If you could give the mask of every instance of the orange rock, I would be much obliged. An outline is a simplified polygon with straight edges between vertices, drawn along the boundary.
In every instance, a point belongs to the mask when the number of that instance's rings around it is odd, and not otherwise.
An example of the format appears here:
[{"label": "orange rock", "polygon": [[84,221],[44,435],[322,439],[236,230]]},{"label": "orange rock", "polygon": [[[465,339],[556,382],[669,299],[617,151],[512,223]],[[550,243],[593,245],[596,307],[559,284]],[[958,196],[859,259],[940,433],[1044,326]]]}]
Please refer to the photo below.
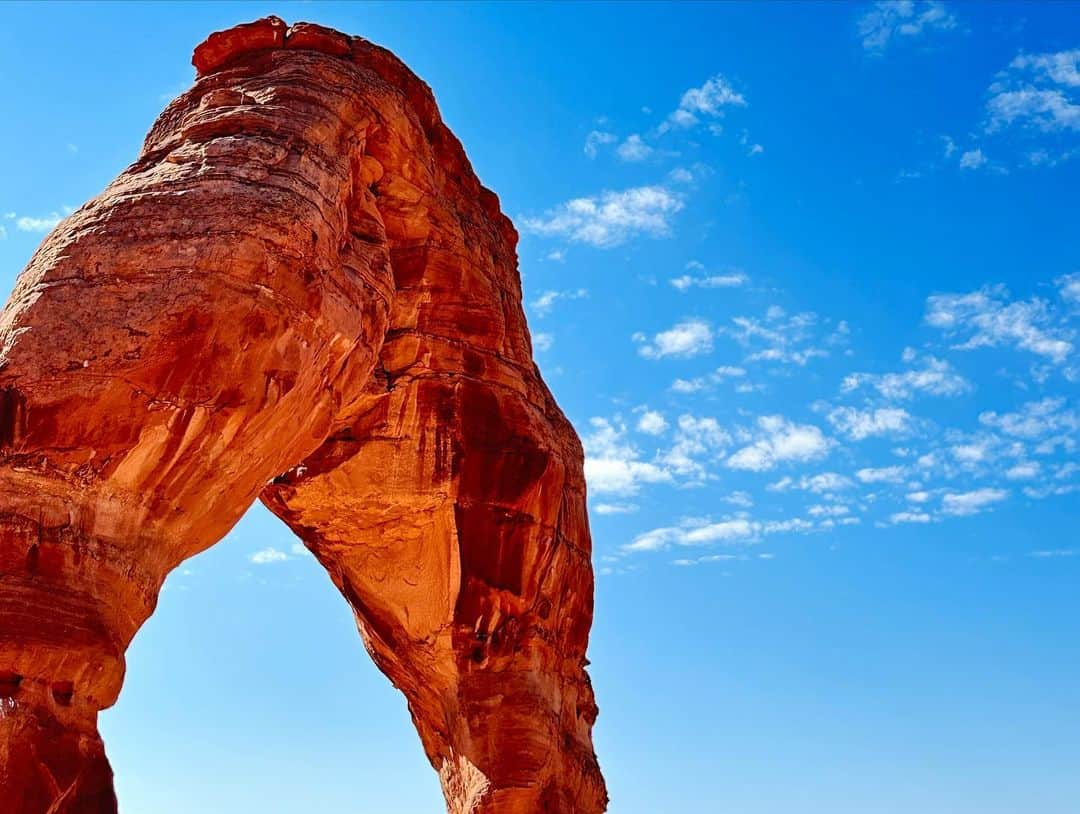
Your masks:
[{"label": "orange rock", "polygon": [[597,711],[584,665],[594,589],[580,443],[538,374],[522,309],[514,227],[476,177],[459,142],[442,123],[430,89],[384,48],[316,26],[267,19],[214,34],[195,51],[199,80],[154,123],[139,159],[103,192],[61,223],[36,252],[0,319],[0,796],[4,814],[111,814],[117,806],[96,719],[121,691],[126,647],[153,610],[165,575],[187,558],[216,543],[259,497],[303,539],[351,605],[368,652],[406,698],[429,760],[440,776],[451,813],[603,812],[607,798],[590,737]]},{"label": "orange rock", "polygon": [[280,48],[284,45],[287,26],[285,22],[276,16],[270,16],[256,21],[211,34],[206,41],[196,47],[191,59],[199,78],[219,69],[232,58],[241,54],[262,49]]}]

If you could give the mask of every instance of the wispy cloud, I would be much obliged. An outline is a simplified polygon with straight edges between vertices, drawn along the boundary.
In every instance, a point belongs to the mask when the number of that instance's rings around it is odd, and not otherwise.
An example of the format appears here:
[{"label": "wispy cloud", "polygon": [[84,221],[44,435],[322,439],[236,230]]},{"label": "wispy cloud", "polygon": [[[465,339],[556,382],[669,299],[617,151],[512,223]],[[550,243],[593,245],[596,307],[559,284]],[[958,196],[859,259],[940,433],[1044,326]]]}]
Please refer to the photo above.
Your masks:
[{"label": "wispy cloud", "polygon": [[612,133],[598,130],[593,130],[587,136],[583,150],[586,156],[591,159],[596,158],[599,151],[599,147],[616,142],[618,140],[616,135]]},{"label": "wispy cloud", "polygon": [[987,109],[989,118],[987,128],[992,131],[1013,125],[1027,126],[1043,132],[1066,131],[1080,131],[1080,48],[1055,53],[1019,54],[991,85]]},{"label": "wispy cloud", "polygon": [[987,487],[967,492],[957,493],[946,493],[942,499],[942,510],[945,514],[954,515],[969,515],[978,513],[1007,498],[1009,493],[1005,490],[996,488]]},{"label": "wispy cloud", "polygon": [[912,417],[905,409],[892,407],[861,410],[857,408],[844,406],[832,409],[827,415],[829,422],[839,431],[853,440],[860,441],[872,436],[894,436],[906,434],[911,430]]},{"label": "wispy cloud", "polygon": [[684,483],[695,484],[703,483],[707,475],[706,465],[701,460],[705,455],[715,459],[722,457],[732,442],[730,434],[712,417],[697,417],[690,414],[685,414],[678,417],[673,445],[660,456],[659,460],[672,471],[684,479]]},{"label": "wispy cloud", "polygon": [[1001,413],[990,411],[982,412],[979,416],[979,422],[985,426],[996,429],[1008,435],[1029,440],[1041,439],[1051,435],[1072,433],[1080,429],[1080,418],[1074,410],[1066,407],[1066,400],[1062,397],[1048,397],[1040,400],[1028,402],[1015,412]]},{"label": "wispy cloud", "polygon": [[767,309],[764,318],[743,316],[733,317],[731,326],[722,328],[722,332],[730,336],[742,346],[750,351],[746,358],[746,362],[766,362],[803,367],[812,359],[825,357],[830,354],[823,345],[843,344],[846,340],[848,328],[846,322],[841,322],[830,336],[819,338],[816,333],[819,327],[819,318],[814,312],[805,312],[789,315],[780,307],[774,305]]},{"label": "wispy cloud", "polygon": [[554,290],[544,291],[529,304],[532,311],[538,316],[543,317],[548,315],[558,301],[578,300],[588,297],[588,291],[583,288],[562,291]]},{"label": "wispy cloud", "polygon": [[600,248],[612,248],[638,236],[663,237],[670,234],[672,216],[684,207],[679,195],[664,186],[653,185],[632,188],[621,191],[605,191],[595,196],[576,198],[559,206],[540,217],[522,217],[521,222],[524,229],[540,235],[558,237]]},{"label": "wispy cloud", "polygon": [[764,471],[772,469],[782,462],[804,462],[819,459],[827,455],[831,442],[817,426],[805,424],[798,424],[778,415],[758,417],[755,429],[750,432],[754,440],[730,456],[725,463],[729,468],[754,471]]},{"label": "wispy cloud", "polygon": [[705,390],[723,381],[731,379],[741,379],[745,377],[747,372],[744,368],[737,366],[725,365],[717,368],[711,373],[704,376],[700,376],[689,379],[676,379],[671,386],[671,390],[678,393],[689,394]]},{"label": "wispy cloud", "polygon": [[891,467],[869,468],[864,468],[857,471],[856,476],[860,482],[867,484],[882,483],[900,483],[904,481],[906,474],[906,468],[901,466],[889,466]]},{"label": "wispy cloud", "polygon": [[863,387],[873,388],[883,397],[890,400],[908,400],[921,393],[939,396],[956,396],[972,391],[972,385],[951,366],[949,362],[930,355],[919,358],[917,352],[909,348],[903,354],[903,361],[910,364],[917,365],[902,371],[882,374],[854,373],[848,375],[842,380],[841,388],[842,392],[850,392]]},{"label": "wispy cloud", "polygon": [[737,91],[726,77],[718,73],[699,87],[689,89],[683,93],[678,108],[672,112],[661,129],[674,128],[690,128],[704,120],[722,118],[728,107],[745,107],[747,102],[743,94]]},{"label": "wispy cloud", "polygon": [[532,334],[532,343],[535,350],[539,352],[545,352],[551,349],[554,345],[555,339],[552,334],[544,332],[537,332]]},{"label": "wispy cloud", "polygon": [[1059,296],[1067,303],[1080,306],[1080,272],[1075,272],[1060,277],[1055,281],[1059,290]]},{"label": "wispy cloud", "polygon": [[670,482],[674,479],[668,470],[654,463],[641,460],[641,453],[627,438],[626,425],[603,418],[593,418],[590,422],[592,431],[582,439],[586,455],[585,473],[590,492],[597,494],[609,494],[628,496],[636,494],[642,485],[647,483]]},{"label": "wispy cloud", "polygon": [[34,233],[45,233],[50,231],[57,226],[64,216],[56,212],[47,215],[38,217],[30,216],[20,216],[15,219],[16,228],[20,231]]},{"label": "wispy cloud", "polygon": [[889,520],[892,524],[915,523],[921,524],[930,523],[932,519],[931,515],[925,512],[909,511],[902,511],[894,513],[889,516]]},{"label": "wispy cloud", "polygon": [[640,415],[636,426],[638,431],[646,434],[655,436],[660,435],[667,429],[669,425],[663,414],[658,411],[645,409]]},{"label": "wispy cloud", "polygon": [[977,169],[987,164],[988,160],[981,148],[976,148],[971,150],[966,151],[961,154],[958,162],[961,169]]},{"label": "wispy cloud", "polygon": [[935,0],[884,0],[874,3],[859,19],[856,26],[864,49],[875,54],[881,54],[895,41],[903,39],[914,40],[933,31],[949,31],[957,28],[957,20],[944,4]]},{"label": "wispy cloud", "polygon": [[629,514],[637,512],[639,508],[637,504],[629,503],[598,503],[593,506],[593,511],[600,515],[610,515]]},{"label": "wispy cloud", "polygon": [[673,357],[686,358],[707,353],[712,350],[714,332],[709,323],[701,319],[693,318],[684,320],[669,329],[655,334],[650,341],[642,332],[635,333],[632,338],[639,346],[638,353],[647,359],[657,359],[665,357]]},{"label": "wispy cloud", "polygon": [[728,288],[745,286],[749,281],[748,275],[740,269],[730,268],[718,273],[707,273],[703,265],[696,261],[692,261],[686,265],[689,272],[670,279],[670,284],[678,290],[684,292],[694,287],[706,289],[715,288]]},{"label": "wispy cloud", "polygon": [[809,476],[803,475],[797,479],[787,476],[774,483],[770,484],[767,488],[771,491],[781,492],[789,490],[797,490],[806,491],[821,495],[833,494],[852,489],[856,486],[851,479],[835,472],[824,472]]},{"label": "wispy cloud", "polygon": [[638,535],[633,541],[622,548],[626,552],[638,552],[662,550],[673,546],[697,546],[721,543],[749,543],[757,539],[762,531],[762,524],[743,518],[732,518],[713,522],[701,519],[689,520],[678,526],[656,528]]},{"label": "wispy cloud", "polygon": [[926,323],[940,329],[948,336],[961,339],[953,348],[961,350],[999,346],[1010,346],[1045,357],[1056,363],[1062,363],[1072,352],[1072,332],[1057,325],[1048,304],[1041,299],[1011,300],[1008,290],[1001,286],[990,286],[965,294],[943,294],[930,296],[927,301]]},{"label": "wispy cloud", "polygon": [[250,555],[248,559],[252,563],[258,565],[265,565],[279,563],[291,559],[288,553],[273,547],[266,547]]},{"label": "wispy cloud", "polygon": [[654,148],[647,144],[639,134],[632,134],[623,141],[616,149],[616,155],[620,160],[631,163],[643,161],[653,154]]}]

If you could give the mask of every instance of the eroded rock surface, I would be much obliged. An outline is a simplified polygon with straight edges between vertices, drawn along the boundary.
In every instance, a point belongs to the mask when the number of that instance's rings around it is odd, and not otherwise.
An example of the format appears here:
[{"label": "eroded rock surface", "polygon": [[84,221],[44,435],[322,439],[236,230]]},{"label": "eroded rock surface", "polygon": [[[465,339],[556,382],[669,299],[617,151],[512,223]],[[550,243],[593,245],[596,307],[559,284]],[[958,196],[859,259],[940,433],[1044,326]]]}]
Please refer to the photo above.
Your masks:
[{"label": "eroded rock surface", "polygon": [[257,497],[285,521],[314,553],[353,609],[367,650],[405,696],[428,758],[440,776],[451,813],[602,812],[607,799],[589,735],[597,712],[585,667],[593,588],[580,443],[532,363],[515,253],[516,234],[493,193],[481,186],[457,140],[442,122],[429,88],[386,49],[321,27],[269,18],[214,34],[195,50],[196,84],[161,113],[137,161],[102,193],[62,222],[34,254],[0,320],[0,809],[5,814],[108,814],[116,811],[111,772],[96,725],[98,712],[116,702],[123,678],[125,649],[154,606],[167,573],[220,539]]}]

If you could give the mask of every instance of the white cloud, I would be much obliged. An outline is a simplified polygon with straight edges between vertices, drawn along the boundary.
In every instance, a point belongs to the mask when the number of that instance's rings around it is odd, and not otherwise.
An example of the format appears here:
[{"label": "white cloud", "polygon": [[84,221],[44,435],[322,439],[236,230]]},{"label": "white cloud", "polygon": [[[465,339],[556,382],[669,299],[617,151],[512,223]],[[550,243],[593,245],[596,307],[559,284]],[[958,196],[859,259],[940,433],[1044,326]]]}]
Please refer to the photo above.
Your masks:
[{"label": "white cloud", "polygon": [[855,476],[863,483],[897,483],[902,482],[906,474],[906,468],[899,466],[890,466],[892,467],[872,468],[864,468],[857,471]]},{"label": "white cloud", "polygon": [[1040,463],[1033,461],[1021,461],[1008,469],[1005,474],[1006,478],[1010,480],[1029,480],[1038,477],[1041,471]]},{"label": "white cloud", "polygon": [[988,487],[962,493],[946,493],[942,499],[942,511],[947,514],[961,516],[976,514],[993,504],[1002,501],[1008,496],[1008,492],[1001,489]]},{"label": "white cloud", "polygon": [[1018,411],[1000,414],[991,410],[979,414],[979,422],[985,426],[995,428],[1008,435],[1031,440],[1039,439],[1055,433],[1069,433],[1080,429],[1080,417],[1071,409],[1065,408],[1065,398],[1048,397],[1041,400],[1024,403]]},{"label": "white cloud", "polygon": [[638,351],[641,356],[651,359],[670,357],[687,358],[710,352],[712,348],[713,338],[713,331],[708,322],[695,318],[684,320],[667,330],[655,334],[651,341],[647,341],[645,335],[641,333],[634,334],[633,340],[641,345]]},{"label": "white cloud", "polygon": [[762,529],[766,534],[785,533],[791,532],[800,533],[806,533],[814,529],[814,524],[801,518],[794,518],[781,521],[770,521],[762,524]]},{"label": "white cloud", "polygon": [[711,375],[717,379],[732,378],[738,378],[746,376],[746,371],[744,368],[736,366],[719,366]]},{"label": "white cloud", "polygon": [[678,290],[684,292],[693,287],[704,288],[726,288],[743,286],[749,282],[749,278],[742,270],[733,268],[718,274],[702,274],[698,275],[684,274],[670,279],[670,284]]},{"label": "white cloud", "polygon": [[669,172],[668,176],[669,180],[675,183],[684,184],[692,183],[695,179],[693,172],[686,168],[682,167],[677,167]]},{"label": "white cloud", "polygon": [[859,20],[857,26],[859,36],[865,49],[873,53],[883,53],[893,40],[901,38],[914,39],[930,31],[948,31],[957,27],[956,17],[942,3],[935,0],[883,0],[875,3]]},{"label": "white cloud", "polygon": [[827,495],[832,493],[852,489],[855,485],[850,479],[835,472],[823,472],[812,476],[803,476],[797,480],[787,476],[772,484],[766,488],[771,491],[785,491],[792,489]]},{"label": "white cloud", "polygon": [[647,410],[641,414],[637,424],[638,431],[654,436],[661,435],[668,427],[668,423],[661,412],[651,410]]},{"label": "white cloud", "polygon": [[980,148],[970,150],[966,151],[960,156],[959,165],[961,169],[976,169],[985,165],[988,160]]},{"label": "white cloud", "polygon": [[678,418],[675,439],[672,447],[660,456],[661,462],[675,473],[699,484],[705,479],[707,472],[699,458],[706,455],[721,456],[733,440],[714,417],[696,417],[686,413]]},{"label": "white cloud", "polygon": [[539,316],[546,316],[552,309],[558,300],[573,300],[582,299],[588,297],[588,291],[582,287],[580,289],[563,291],[549,290],[542,293],[530,304],[530,308]]},{"label": "white cloud", "polygon": [[916,512],[904,511],[891,514],[889,519],[891,523],[895,524],[908,523],[929,523],[932,519],[929,514],[922,512]]},{"label": "white cloud", "polygon": [[688,394],[698,392],[707,386],[704,378],[699,377],[688,380],[679,378],[675,379],[671,386],[672,391],[684,394]]},{"label": "white cloud", "polygon": [[653,185],[632,188],[621,191],[605,191],[595,196],[573,199],[548,212],[542,217],[523,217],[521,221],[524,229],[541,235],[561,237],[600,248],[612,248],[640,235],[663,237],[670,234],[670,218],[683,208],[682,199],[664,186]]},{"label": "white cloud", "polygon": [[704,545],[714,543],[746,543],[754,541],[761,532],[761,524],[743,518],[737,518],[711,522],[696,520],[687,522],[679,526],[657,528],[640,534],[630,543],[623,547],[624,552],[637,552],[663,550],[673,545],[686,546]]},{"label": "white cloud", "polygon": [[865,439],[872,436],[902,434],[909,431],[912,417],[905,409],[891,407],[862,410],[850,407],[836,407],[828,413],[827,418],[836,429],[856,441]]},{"label": "white cloud", "polygon": [[554,343],[554,336],[549,333],[539,332],[532,335],[534,349],[542,353],[550,350]]},{"label": "white cloud", "polygon": [[974,468],[979,464],[989,460],[992,443],[990,439],[977,439],[967,443],[955,444],[949,447],[950,454],[957,462],[967,468]]},{"label": "white cloud", "polygon": [[629,496],[637,493],[642,484],[672,481],[671,472],[654,463],[641,461],[639,451],[626,440],[626,427],[603,418],[594,418],[589,422],[594,430],[582,439],[586,455],[585,474],[590,492],[597,494],[610,494]]},{"label": "white cloud", "polygon": [[790,461],[809,461],[824,457],[828,453],[831,443],[817,426],[796,424],[779,415],[760,416],[757,421],[756,440],[731,455],[725,463],[729,468],[756,471],[764,471],[774,468],[778,463]]},{"label": "white cloud", "polygon": [[963,340],[953,348],[964,350],[1005,345],[1012,346],[1046,357],[1055,362],[1063,362],[1072,352],[1071,333],[1055,326],[1047,303],[1039,299],[1010,301],[1008,292],[1003,286],[992,286],[965,294],[942,294],[928,297],[925,320],[928,324],[944,331],[947,336],[958,336]]},{"label": "white cloud", "polygon": [[716,521],[700,518],[687,519],[676,526],[656,528],[640,534],[630,543],[623,546],[621,550],[625,553],[633,553],[664,550],[673,546],[690,547],[718,544],[725,545],[748,545],[758,542],[763,535],[794,533],[806,534],[814,530],[814,523],[801,518],[769,521],[759,521],[741,515]]},{"label": "white cloud", "polygon": [[[745,359],[750,362],[764,361],[805,366],[811,359],[828,356],[828,352],[811,341],[818,322],[817,314],[805,312],[788,317],[781,307],[774,305],[767,310],[764,319],[741,316],[732,319],[733,327],[720,329],[742,346],[753,351]],[[843,322],[838,325],[837,331],[825,342],[840,343],[846,340],[847,326]]]},{"label": "white cloud", "polygon": [[283,551],[272,547],[267,547],[254,553],[249,556],[249,561],[254,564],[259,565],[271,564],[286,561],[290,559],[289,555]]},{"label": "white cloud", "polygon": [[598,503],[593,507],[593,511],[600,515],[610,515],[635,513],[639,508],[636,504],[630,503]]},{"label": "white cloud", "polygon": [[705,82],[701,87],[688,89],[682,96],[679,107],[670,115],[666,127],[688,128],[700,123],[701,117],[714,118],[721,118],[728,107],[745,107],[747,103],[745,97],[736,91],[725,76],[718,74]]},{"label": "white cloud", "polygon": [[1051,496],[1062,496],[1072,494],[1080,490],[1080,484],[1067,484],[1058,486],[1050,485],[1037,488],[1031,487],[1026,487],[1022,490],[1025,496],[1034,499],[1044,499]]},{"label": "white cloud", "polygon": [[1049,53],[1029,55],[1021,54],[1012,61],[1011,67],[1018,69],[1031,69],[1036,74],[1058,84],[1070,87],[1080,87],[1080,48],[1054,53]]},{"label": "white cloud", "polygon": [[997,92],[988,103],[991,125],[991,129],[997,129],[1015,122],[1026,123],[1045,131],[1060,130],[1080,130],[1080,105],[1074,103],[1059,89],[1038,89],[1028,86],[1021,89]]},{"label": "white cloud", "polygon": [[613,143],[617,141],[617,137],[612,133],[597,130],[593,130],[587,135],[584,148],[584,152],[588,158],[593,159],[598,155],[599,147],[605,145]]},{"label": "white cloud", "polygon": [[[919,368],[913,368],[896,373],[875,374],[871,373],[855,373],[845,376],[840,388],[846,393],[866,385],[873,388],[887,399],[910,399],[917,393],[928,393],[935,396],[958,396],[972,389],[970,382],[954,370],[947,361],[930,356],[925,356]],[[905,353],[905,362],[914,361],[916,355]]]},{"label": "white cloud", "polygon": [[621,144],[617,147],[616,152],[617,156],[622,160],[626,162],[639,162],[644,160],[650,156],[654,151],[652,147],[644,142],[639,134],[632,134]]},{"label": "white cloud", "polygon": [[746,369],[736,366],[725,365],[717,368],[711,373],[705,376],[697,377],[688,380],[679,378],[672,383],[671,390],[679,393],[688,394],[702,391],[728,379],[742,378],[746,376]]},{"label": "white cloud", "polygon": [[1077,94],[1080,57],[1080,48],[1067,51],[1017,56],[991,86],[987,108],[989,116],[988,129],[992,131],[1014,124],[1025,125],[1041,131],[1080,131],[1080,98]]},{"label": "white cloud", "polygon": [[752,497],[748,492],[742,491],[735,491],[722,499],[726,502],[744,508],[749,508],[753,506],[754,502]]},{"label": "white cloud", "polygon": [[1055,282],[1059,288],[1059,296],[1066,302],[1076,305],[1080,305],[1080,272],[1075,272],[1070,274],[1059,277]]},{"label": "white cloud", "polygon": [[43,233],[48,232],[55,228],[64,217],[58,213],[54,212],[50,214],[42,217],[36,217],[22,216],[15,219],[17,229],[24,232]]},{"label": "white cloud", "polygon": [[[726,562],[737,560],[745,560],[750,559],[747,555],[724,554],[714,554],[693,558],[681,558],[673,560],[672,564],[683,567],[689,567],[707,563]],[[773,555],[769,554],[760,554],[759,559],[771,559]]]}]

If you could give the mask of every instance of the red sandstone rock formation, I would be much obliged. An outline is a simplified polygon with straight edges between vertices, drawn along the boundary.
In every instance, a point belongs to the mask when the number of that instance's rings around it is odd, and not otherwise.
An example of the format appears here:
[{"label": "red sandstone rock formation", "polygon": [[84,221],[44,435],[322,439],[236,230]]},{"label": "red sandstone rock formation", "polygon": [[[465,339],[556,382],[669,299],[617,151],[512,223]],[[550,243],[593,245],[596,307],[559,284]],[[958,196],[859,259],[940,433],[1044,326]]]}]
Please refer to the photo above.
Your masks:
[{"label": "red sandstone rock formation", "polygon": [[214,544],[259,497],[303,539],[353,608],[367,650],[406,698],[428,758],[440,774],[451,813],[603,812],[607,799],[589,735],[597,711],[585,668],[593,589],[580,444],[533,364],[516,265],[516,234],[493,193],[480,185],[458,141],[441,121],[430,89],[384,48],[319,27],[270,18],[215,34],[195,50],[196,86],[169,105],[151,130],[139,159],[102,193],[64,221],[37,250],[0,319],[0,808],[4,814],[105,814],[116,811],[111,774],[95,719],[120,693],[126,647],[154,608],[164,577],[185,559]]}]

